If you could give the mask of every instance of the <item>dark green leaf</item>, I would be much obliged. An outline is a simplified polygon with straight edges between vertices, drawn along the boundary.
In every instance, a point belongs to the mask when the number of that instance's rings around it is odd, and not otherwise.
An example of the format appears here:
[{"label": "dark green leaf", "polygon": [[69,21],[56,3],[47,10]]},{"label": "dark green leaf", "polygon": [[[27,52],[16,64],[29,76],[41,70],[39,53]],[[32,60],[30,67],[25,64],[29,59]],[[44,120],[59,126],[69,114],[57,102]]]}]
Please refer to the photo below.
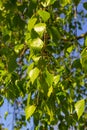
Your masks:
[{"label": "dark green leaf", "polygon": [[[4,102],[3,97],[0,96],[0,108],[2,106]],[[1,91],[1,90],[0,89],[0,91]]]},{"label": "dark green leaf", "polygon": [[75,5],[76,5],[77,7],[80,2],[80,0],[74,0]]},{"label": "dark green leaf", "polygon": [[84,4],[83,2],[83,6],[87,11],[87,2],[85,2]]},{"label": "dark green leaf", "polygon": [[80,59],[75,59],[77,60],[74,60],[72,64],[72,68],[78,68],[76,69],[80,68],[81,70],[82,66],[80,62]]},{"label": "dark green leaf", "polygon": [[53,27],[50,27],[49,31],[48,29],[49,33],[49,34],[51,38],[54,42],[58,42],[59,39],[60,41],[61,36],[58,30],[55,26],[51,26]]},{"label": "dark green leaf", "polygon": [[17,57],[15,53],[13,54],[10,56],[9,55],[8,67],[8,71],[11,72],[12,72],[16,69],[17,65],[16,59]]}]

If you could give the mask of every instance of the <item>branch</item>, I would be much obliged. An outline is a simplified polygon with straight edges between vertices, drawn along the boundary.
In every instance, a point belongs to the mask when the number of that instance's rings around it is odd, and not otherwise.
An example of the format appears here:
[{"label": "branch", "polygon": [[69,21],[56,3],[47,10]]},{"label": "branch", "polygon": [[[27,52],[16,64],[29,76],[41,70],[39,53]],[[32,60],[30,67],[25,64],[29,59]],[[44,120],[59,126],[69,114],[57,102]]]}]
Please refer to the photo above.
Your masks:
[{"label": "branch", "polygon": [[83,34],[81,34],[81,35],[76,37],[77,40],[84,38],[87,34],[87,32]]},{"label": "branch", "polygon": [[87,36],[87,31],[86,33],[82,34],[79,36],[73,36],[73,37],[69,39],[70,38],[62,37],[62,39],[60,40],[69,41],[80,40],[80,39],[85,38],[86,34]]}]

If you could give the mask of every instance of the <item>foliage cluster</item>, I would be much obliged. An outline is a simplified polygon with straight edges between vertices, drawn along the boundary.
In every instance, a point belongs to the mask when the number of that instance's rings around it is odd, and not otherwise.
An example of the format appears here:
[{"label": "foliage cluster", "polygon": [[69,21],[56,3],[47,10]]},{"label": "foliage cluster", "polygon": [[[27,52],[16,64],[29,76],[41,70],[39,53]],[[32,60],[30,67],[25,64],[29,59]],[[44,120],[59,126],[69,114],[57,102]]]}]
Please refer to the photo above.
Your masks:
[{"label": "foliage cluster", "polygon": [[[78,10],[78,7],[81,1],[82,0],[4,0],[0,2],[0,106],[2,106],[5,98],[13,104],[17,101],[16,105],[19,105],[18,98],[22,97],[23,106],[19,106],[25,110],[25,115],[21,115],[21,119],[17,118],[14,120],[16,121],[15,130],[20,129],[24,125],[26,125],[25,121],[30,119],[32,115],[34,119],[35,130],[53,129],[52,125],[58,124],[58,128],[61,130],[67,130],[72,127],[79,130],[86,129],[87,117],[87,98],[86,100],[87,92],[87,38],[86,33],[78,37],[77,34],[77,30],[82,29],[82,25],[81,20],[87,17],[83,12]],[[83,8],[87,11],[87,2],[83,3]],[[84,43],[80,45],[79,38],[83,38]]]}]

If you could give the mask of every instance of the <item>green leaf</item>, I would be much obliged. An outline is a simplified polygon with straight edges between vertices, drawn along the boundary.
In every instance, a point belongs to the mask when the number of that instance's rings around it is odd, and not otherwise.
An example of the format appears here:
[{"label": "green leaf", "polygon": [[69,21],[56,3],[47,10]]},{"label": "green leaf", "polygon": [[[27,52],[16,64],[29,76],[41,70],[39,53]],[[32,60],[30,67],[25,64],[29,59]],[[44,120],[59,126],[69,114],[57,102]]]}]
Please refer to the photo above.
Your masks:
[{"label": "green leaf", "polygon": [[54,75],[53,81],[56,86],[57,84],[58,83],[60,79],[60,75],[56,75],[55,77]]},{"label": "green leaf", "polygon": [[27,121],[32,115],[35,111],[36,107],[35,105],[30,105],[32,106],[27,106],[25,110],[26,118]]},{"label": "green leaf", "polygon": [[54,114],[52,109],[50,109],[46,104],[46,109],[47,113],[50,117],[50,122],[49,123],[54,120]]},{"label": "green leaf", "polygon": [[81,60],[80,58],[82,66],[82,67],[85,73],[87,73],[87,46],[81,53]]},{"label": "green leaf", "polygon": [[4,64],[0,59],[0,69],[3,68],[4,70]]},{"label": "green leaf", "polygon": [[71,46],[67,48],[67,52],[70,53],[72,52],[73,47]]},{"label": "green leaf", "polygon": [[50,97],[50,96],[53,91],[53,87],[51,86],[48,91],[47,96]]},{"label": "green leaf", "polygon": [[59,92],[55,95],[60,96],[61,96],[64,97],[62,96],[66,97],[66,93],[64,92]]},{"label": "green leaf", "polygon": [[9,55],[8,66],[8,71],[11,72],[12,72],[16,69],[17,65],[16,59],[17,57],[15,53],[13,54],[10,56]]},{"label": "green leaf", "polygon": [[45,23],[50,17],[50,13],[48,13],[48,12],[43,10],[39,10],[38,13],[39,15],[43,20]]},{"label": "green leaf", "polygon": [[44,44],[42,40],[39,38],[35,38],[37,39],[31,40],[30,45],[31,48],[34,49],[38,50],[42,49],[42,48]]},{"label": "green leaf", "polygon": [[42,6],[45,7],[49,6],[50,5],[55,4],[53,3],[57,0],[46,0],[43,2],[41,2]]},{"label": "green leaf", "polygon": [[14,49],[16,53],[19,53],[21,49],[22,50],[24,48],[24,44],[17,44]]},{"label": "green leaf", "polygon": [[49,87],[52,86],[53,80],[53,75],[50,73],[49,72],[46,68],[46,74],[45,79]]},{"label": "green leaf", "polygon": [[34,26],[34,30],[39,34],[43,34],[46,29],[46,24],[44,23],[39,23]]},{"label": "green leaf", "polygon": [[29,93],[27,99],[27,107],[29,105],[31,98],[31,93]]},{"label": "green leaf", "polygon": [[51,26],[53,27],[49,27],[51,28],[47,31],[49,31],[49,35],[50,35],[52,41],[57,42],[58,42],[58,41],[61,37],[61,36],[58,30],[55,26]]},{"label": "green leaf", "polygon": [[84,4],[83,2],[83,6],[87,11],[87,2],[85,2]]},{"label": "green leaf", "polygon": [[0,10],[2,10],[2,9],[3,4],[1,0],[0,2]]},{"label": "green leaf", "polygon": [[77,102],[76,101],[75,108],[76,112],[78,116],[78,119],[81,117],[84,111],[85,103],[84,99],[81,100]]},{"label": "green leaf", "polygon": [[28,72],[27,70],[28,73],[33,69],[34,65],[34,63],[31,63],[28,67]]},{"label": "green leaf", "polygon": [[29,20],[28,25],[28,29],[30,32],[33,28],[37,20],[37,18],[32,18],[30,19]]},{"label": "green leaf", "polygon": [[87,113],[86,114],[85,112],[84,117],[87,121]]},{"label": "green leaf", "polygon": [[29,73],[29,77],[32,83],[33,84],[35,80],[38,76],[40,71],[36,66],[35,68],[30,71]]},{"label": "green leaf", "polygon": [[75,59],[77,60],[74,60],[72,64],[72,68],[74,68],[78,69],[78,68],[82,69],[82,66],[80,62],[80,59]]},{"label": "green leaf", "polygon": [[61,0],[60,2],[62,6],[66,6],[66,5],[71,3],[71,0]]},{"label": "green leaf", "polygon": [[74,0],[75,5],[76,5],[77,7],[80,2],[80,0]]},{"label": "green leaf", "polygon": [[38,62],[41,57],[42,56],[35,56],[35,54],[32,58],[34,62]]}]

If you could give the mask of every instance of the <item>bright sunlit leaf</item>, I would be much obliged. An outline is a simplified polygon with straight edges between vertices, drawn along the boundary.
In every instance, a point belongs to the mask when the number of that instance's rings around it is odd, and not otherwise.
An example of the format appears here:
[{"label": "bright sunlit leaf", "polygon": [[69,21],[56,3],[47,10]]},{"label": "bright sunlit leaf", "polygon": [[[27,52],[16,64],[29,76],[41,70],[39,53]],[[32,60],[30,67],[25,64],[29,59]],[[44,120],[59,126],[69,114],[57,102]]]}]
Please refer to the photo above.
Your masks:
[{"label": "bright sunlit leaf", "polygon": [[51,86],[48,91],[48,92],[47,96],[50,97],[50,96],[53,91],[53,87]]},{"label": "bright sunlit leaf", "polygon": [[38,13],[39,15],[43,20],[45,23],[50,17],[50,13],[46,11],[42,10],[39,10]]},{"label": "bright sunlit leaf", "polygon": [[54,76],[53,80],[55,85],[59,82],[60,78],[60,75],[55,75],[57,76]]},{"label": "bright sunlit leaf", "polygon": [[35,38],[37,39],[31,40],[30,47],[33,49],[39,50],[42,49],[43,45],[44,45],[43,41],[39,38]]},{"label": "bright sunlit leaf", "polygon": [[42,6],[45,7],[49,6],[50,5],[55,4],[53,3],[57,0],[46,0],[43,2],[41,2]]},{"label": "bright sunlit leaf", "polygon": [[28,29],[30,32],[33,28],[37,20],[37,18],[32,18],[30,19],[29,20],[28,25]]},{"label": "bright sunlit leaf", "polygon": [[34,55],[32,58],[35,62],[38,62],[41,57],[42,56],[38,56],[38,57]]},{"label": "bright sunlit leaf", "polygon": [[21,49],[25,48],[24,47],[24,44],[17,44],[14,49],[16,53],[19,53]]},{"label": "bright sunlit leaf", "polygon": [[46,28],[46,24],[44,23],[38,23],[40,24],[36,24],[34,27],[34,30],[38,33],[43,33],[44,32]]},{"label": "bright sunlit leaf", "polygon": [[35,111],[36,107],[35,105],[30,105],[32,106],[27,106],[25,110],[26,118],[27,121],[32,115]]},{"label": "bright sunlit leaf", "polygon": [[73,48],[71,47],[73,46],[71,46],[67,48],[67,52],[70,53],[71,53]]},{"label": "bright sunlit leaf", "polygon": [[84,111],[85,103],[84,99],[81,100],[77,102],[76,101],[75,108],[78,118],[79,119],[82,115]]},{"label": "bright sunlit leaf", "polygon": [[36,66],[35,68],[30,71],[29,73],[29,77],[32,83],[33,84],[35,80],[38,76],[40,71]]}]

